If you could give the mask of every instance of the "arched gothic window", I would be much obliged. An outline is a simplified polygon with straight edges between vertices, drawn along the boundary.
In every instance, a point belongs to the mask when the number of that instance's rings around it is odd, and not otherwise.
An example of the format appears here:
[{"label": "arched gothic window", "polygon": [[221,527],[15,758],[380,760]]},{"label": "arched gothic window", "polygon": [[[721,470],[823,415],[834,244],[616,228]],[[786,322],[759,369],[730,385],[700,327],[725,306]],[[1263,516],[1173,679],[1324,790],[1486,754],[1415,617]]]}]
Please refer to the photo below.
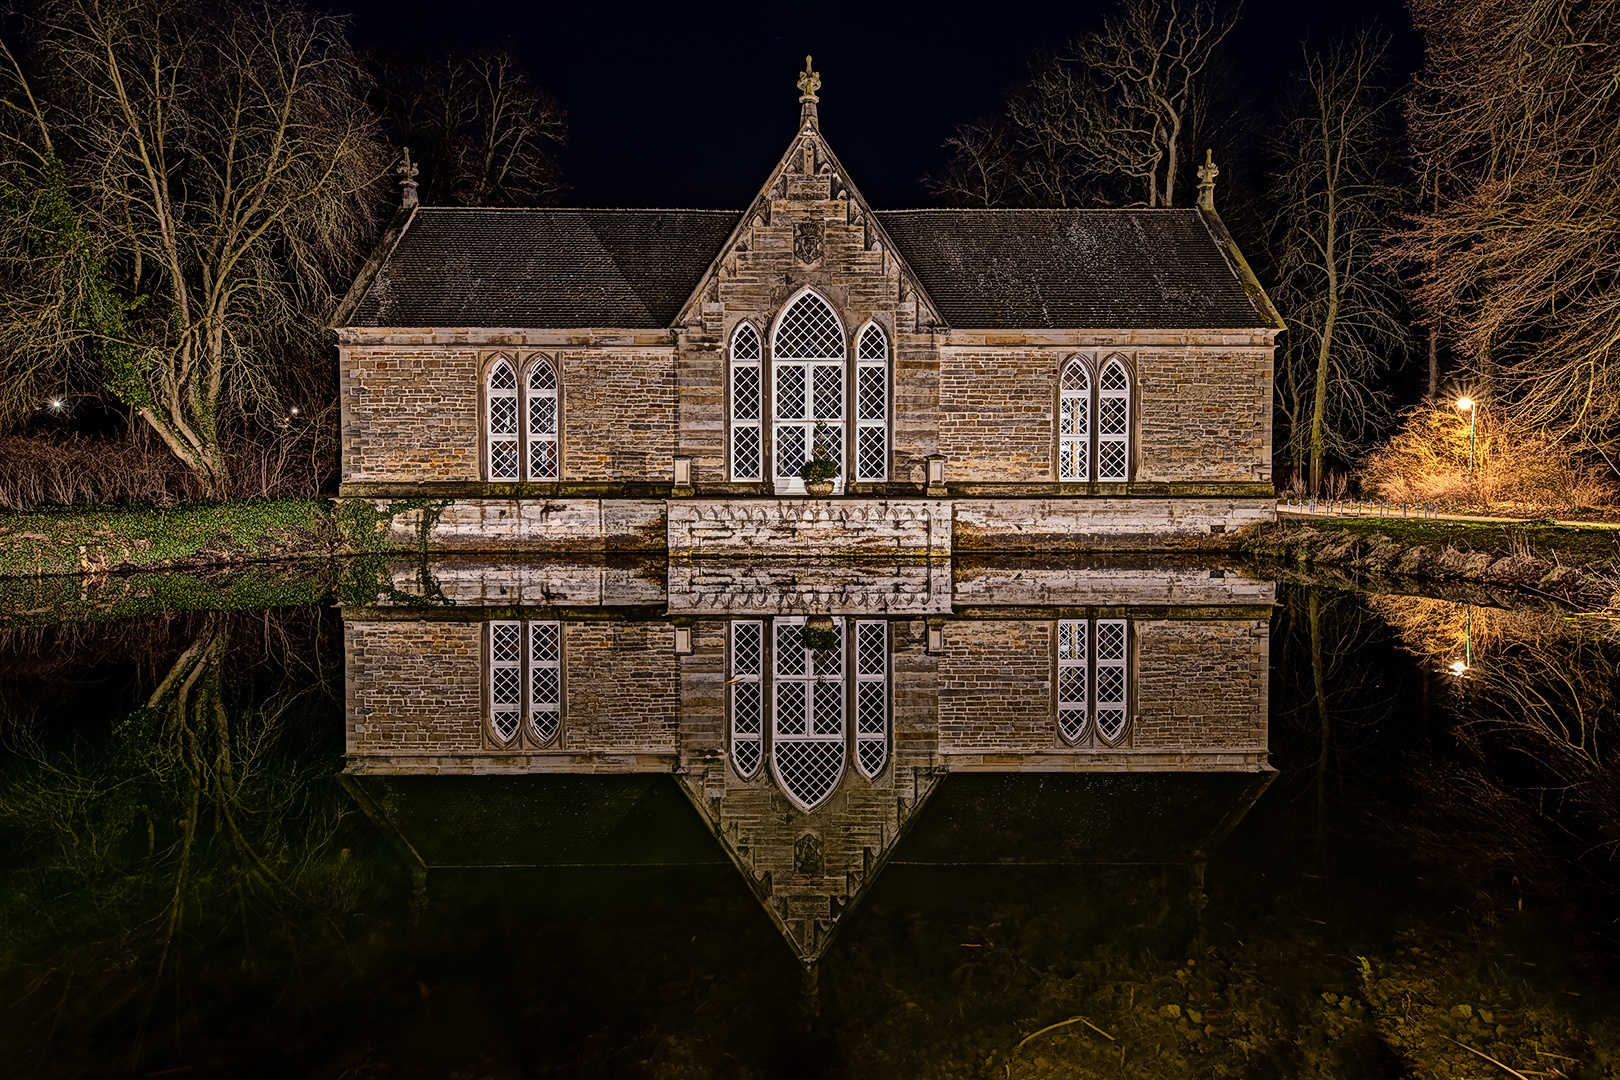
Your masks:
[{"label": "arched gothic window", "polygon": [[486,654],[486,688],[489,735],[496,748],[520,748],[518,734],[526,728],[526,739],[531,749],[553,744],[562,728],[562,631],[560,622],[492,621],[488,624]]},{"label": "arched gothic window", "polygon": [[555,480],[560,478],[559,425],[559,377],[549,358],[536,355],[521,376],[513,357],[502,355],[489,366],[485,387],[485,468],[490,481]]},{"label": "arched gothic window", "polygon": [[889,630],[884,620],[835,621],[830,643],[812,636],[803,617],[785,617],[772,620],[738,620],[729,626],[728,696],[731,764],[742,779],[752,779],[768,756],[775,781],[795,805],[809,811],[831,796],[844,773],[850,745],[847,702],[853,698],[853,748],[857,770],[868,779],[881,775],[888,765],[890,750]]},{"label": "arched gothic window", "polygon": [[534,361],[527,380],[528,398],[527,404],[528,428],[528,480],[554,480],[558,478],[559,466],[557,442],[558,424],[557,379],[550,362],[543,356]]},{"label": "arched gothic window", "polygon": [[856,373],[856,409],[855,480],[860,481],[885,481],[888,477],[888,341],[882,329],[874,324],[868,324],[858,339]]},{"label": "arched gothic window", "polygon": [[1093,737],[1110,746],[1119,743],[1128,728],[1128,660],[1129,636],[1127,620],[1100,619],[1096,620],[1059,620],[1055,681],[1058,729],[1063,739],[1071,744],[1084,742]]},{"label": "arched gothic window", "polygon": [[730,389],[731,421],[731,478],[735,481],[756,481],[762,479],[761,411],[762,399],[761,365],[762,353],[760,335],[751,323],[741,322],[732,335],[730,355],[731,370]]},{"label": "arched gothic window", "polygon": [[803,462],[812,455],[818,427],[822,428],[825,452],[841,466],[835,489],[842,491],[845,406],[845,339],[842,324],[830,304],[816,293],[807,291],[794,300],[779,318],[772,341],[772,376],[774,474],[777,490],[793,490],[802,484],[798,474]]},{"label": "arched gothic window", "polygon": [[1114,355],[1105,362],[1094,382],[1087,359],[1075,357],[1065,366],[1060,377],[1058,468],[1060,482],[1121,481],[1129,480],[1131,411],[1131,376],[1122,358]]}]

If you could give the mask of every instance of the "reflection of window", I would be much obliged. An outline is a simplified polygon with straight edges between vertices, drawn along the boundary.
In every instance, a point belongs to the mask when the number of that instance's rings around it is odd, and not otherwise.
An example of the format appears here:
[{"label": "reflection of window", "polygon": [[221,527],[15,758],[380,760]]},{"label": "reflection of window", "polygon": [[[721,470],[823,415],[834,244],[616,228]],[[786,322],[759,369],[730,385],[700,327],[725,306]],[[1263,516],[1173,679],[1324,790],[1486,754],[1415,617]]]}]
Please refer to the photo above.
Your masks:
[{"label": "reflection of window", "polygon": [[[745,779],[753,777],[767,757],[778,785],[796,805],[807,810],[820,805],[837,788],[850,753],[851,734],[857,769],[869,779],[880,775],[887,765],[889,748],[888,636],[885,622],[834,620],[832,630],[813,631],[803,618],[779,618],[768,621],[737,621],[730,623],[729,694],[731,759],[734,770]],[[849,731],[847,702],[854,699],[854,732]]]},{"label": "reflection of window", "polygon": [[1081,744],[1094,738],[1110,745],[1119,743],[1128,729],[1128,668],[1129,630],[1127,620],[1101,619],[1097,620],[1060,620],[1057,625],[1058,634],[1055,677],[1058,729],[1065,742]]},{"label": "reflection of window", "polygon": [[525,744],[541,748],[554,742],[560,732],[562,713],[562,633],[560,623],[499,621],[488,623],[486,694],[490,737],[499,747],[518,747]]},{"label": "reflection of window", "polygon": [[560,477],[558,387],[556,371],[545,356],[534,356],[522,370],[510,356],[498,356],[487,372],[485,390],[485,462],[488,478],[493,481],[554,480]]},{"label": "reflection of window", "polygon": [[1128,480],[1130,456],[1130,416],[1131,380],[1122,357],[1108,358],[1094,382],[1088,362],[1079,356],[1071,360],[1061,374],[1059,409],[1059,479],[1066,482]]}]

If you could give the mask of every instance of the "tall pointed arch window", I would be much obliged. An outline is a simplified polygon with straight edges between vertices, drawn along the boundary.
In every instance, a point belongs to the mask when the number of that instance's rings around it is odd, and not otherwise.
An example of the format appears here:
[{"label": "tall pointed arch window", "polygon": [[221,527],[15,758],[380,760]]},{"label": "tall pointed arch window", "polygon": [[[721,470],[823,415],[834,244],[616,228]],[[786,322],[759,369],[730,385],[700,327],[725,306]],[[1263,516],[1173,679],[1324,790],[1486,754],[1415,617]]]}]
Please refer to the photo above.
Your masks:
[{"label": "tall pointed arch window", "polygon": [[1058,480],[1065,482],[1108,481],[1116,482],[1129,480],[1132,380],[1123,357],[1111,355],[1096,373],[1086,358],[1073,357],[1060,374],[1058,424]]},{"label": "tall pointed arch window", "polygon": [[489,479],[497,481],[520,479],[520,445],[518,425],[518,384],[515,369],[505,358],[500,358],[489,370],[486,396],[487,418],[487,459]]},{"label": "tall pointed arch window", "polygon": [[857,347],[855,410],[856,414],[855,480],[865,482],[888,480],[888,406],[889,356],[888,341],[882,329],[874,324],[868,324],[859,337]]},{"label": "tall pointed arch window", "polygon": [[1066,743],[1076,744],[1098,741],[1109,746],[1121,742],[1128,729],[1129,710],[1128,671],[1129,629],[1127,619],[1101,619],[1093,620],[1058,620],[1055,687],[1058,732]]},{"label": "tall pointed arch window", "polygon": [[562,657],[563,639],[561,623],[539,621],[493,621],[487,624],[485,696],[489,745],[497,749],[539,749],[555,743],[561,730],[563,705]]},{"label": "tall pointed arch window", "polygon": [[1122,481],[1128,478],[1131,382],[1129,372],[1118,357],[1108,359],[1099,376],[1097,456],[1098,480]]},{"label": "tall pointed arch window", "polygon": [[560,420],[560,386],[557,369],[547,356],[536,354],[523,366],[513,354],[501,354],[489,366],[485,376],[483,421],[485,474],[489,481],[554,481],[560,478],[561,458],[559,442]]},{"label": "tall pointed arch window", "polygon": [[843,458],[845,419],[845,375],[846,343],[842,324],[827,300],[809,290],[791,302],[779,318],[772,339],[772,435],[775,485],[778,491],[802,490],[799,468],[813,453],[819,428],[825,453],[840,465],[840,472],[834,489],[841,491],[844,479]]},{"label": "tall pointed arch window", "polygon": [[838,646],[813,650],[803,618],[779,618],[773,622],[773,680],[771,765],[777,781],[790,800],[804,810],[812,810],[832,794],[843,774],[846,761],[846,721],[842,619],[835,623]]},{"label": "tall pointed arch window", "polygon": [[1060,407],[1060,440],[1059,453],[1060,481],[1085,481],[1090,479],[1090,443],[1091,385],[1090,374],[1084,361],[1077,358],[1069,363],[1062,376]]},{"label": "tall pointed arch window", "polygon": [[758,331],[749,322],[741,322],[733,333],[730,350],[731,478],[735,481],[757,481],[762,479],[762,449],[761,426],[762,392],[761,366],[762,354],[761,341]]},{"label": "tall pointed arch window", "polygon": [[555,372],[548,360],[542,356],[534,361],[529,371],[527,381],[528,463],[527,478],[531,480],[556,480],[559,473],[559,460],[557,443],[558,423],[557,381]]}]

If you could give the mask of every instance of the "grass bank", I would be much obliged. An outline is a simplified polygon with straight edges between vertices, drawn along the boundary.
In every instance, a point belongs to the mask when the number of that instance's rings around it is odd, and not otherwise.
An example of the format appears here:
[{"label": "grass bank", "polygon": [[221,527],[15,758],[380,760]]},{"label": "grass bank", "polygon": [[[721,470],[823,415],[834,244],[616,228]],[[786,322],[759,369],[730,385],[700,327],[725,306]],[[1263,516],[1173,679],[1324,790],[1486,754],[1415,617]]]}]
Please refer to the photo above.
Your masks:
[{"label": "grass bank", "polygon": [[326,501],[258,500],[226,503],[194,503],[171,507],[50,508],[0,514],[0,578],[117,573],[146,570],[201,570],[262,562],[331,557],[351,550]]},{"label": "grass bank", "polygon": [[1466,581],[1510,586],[1552,596],[1584,608],[1620,607],[1620,529],[1566,524],[1482,522],[1405,518],[1312,518],[1255,526],[1240,535],[1246,552],[1299,564],[1325,564],[1369,573],[1441,581]]}]

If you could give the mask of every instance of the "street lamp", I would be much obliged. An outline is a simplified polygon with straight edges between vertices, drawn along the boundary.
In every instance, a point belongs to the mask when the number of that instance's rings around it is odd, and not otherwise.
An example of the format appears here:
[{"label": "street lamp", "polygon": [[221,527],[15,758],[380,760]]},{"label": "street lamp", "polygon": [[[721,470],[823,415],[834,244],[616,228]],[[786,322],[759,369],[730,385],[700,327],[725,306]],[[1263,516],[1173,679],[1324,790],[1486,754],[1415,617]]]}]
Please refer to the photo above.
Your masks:
[{"label": "street lamp", "polygon": [[1457,408],[1468,413],[1470,420],[1470,445],[1469,468],[1471,482],[1474,478],[1475,466],[1475,427],[1477,416],[1477,410],[1473,401],[1466,397],[1462,397],[1456,403]]}]

